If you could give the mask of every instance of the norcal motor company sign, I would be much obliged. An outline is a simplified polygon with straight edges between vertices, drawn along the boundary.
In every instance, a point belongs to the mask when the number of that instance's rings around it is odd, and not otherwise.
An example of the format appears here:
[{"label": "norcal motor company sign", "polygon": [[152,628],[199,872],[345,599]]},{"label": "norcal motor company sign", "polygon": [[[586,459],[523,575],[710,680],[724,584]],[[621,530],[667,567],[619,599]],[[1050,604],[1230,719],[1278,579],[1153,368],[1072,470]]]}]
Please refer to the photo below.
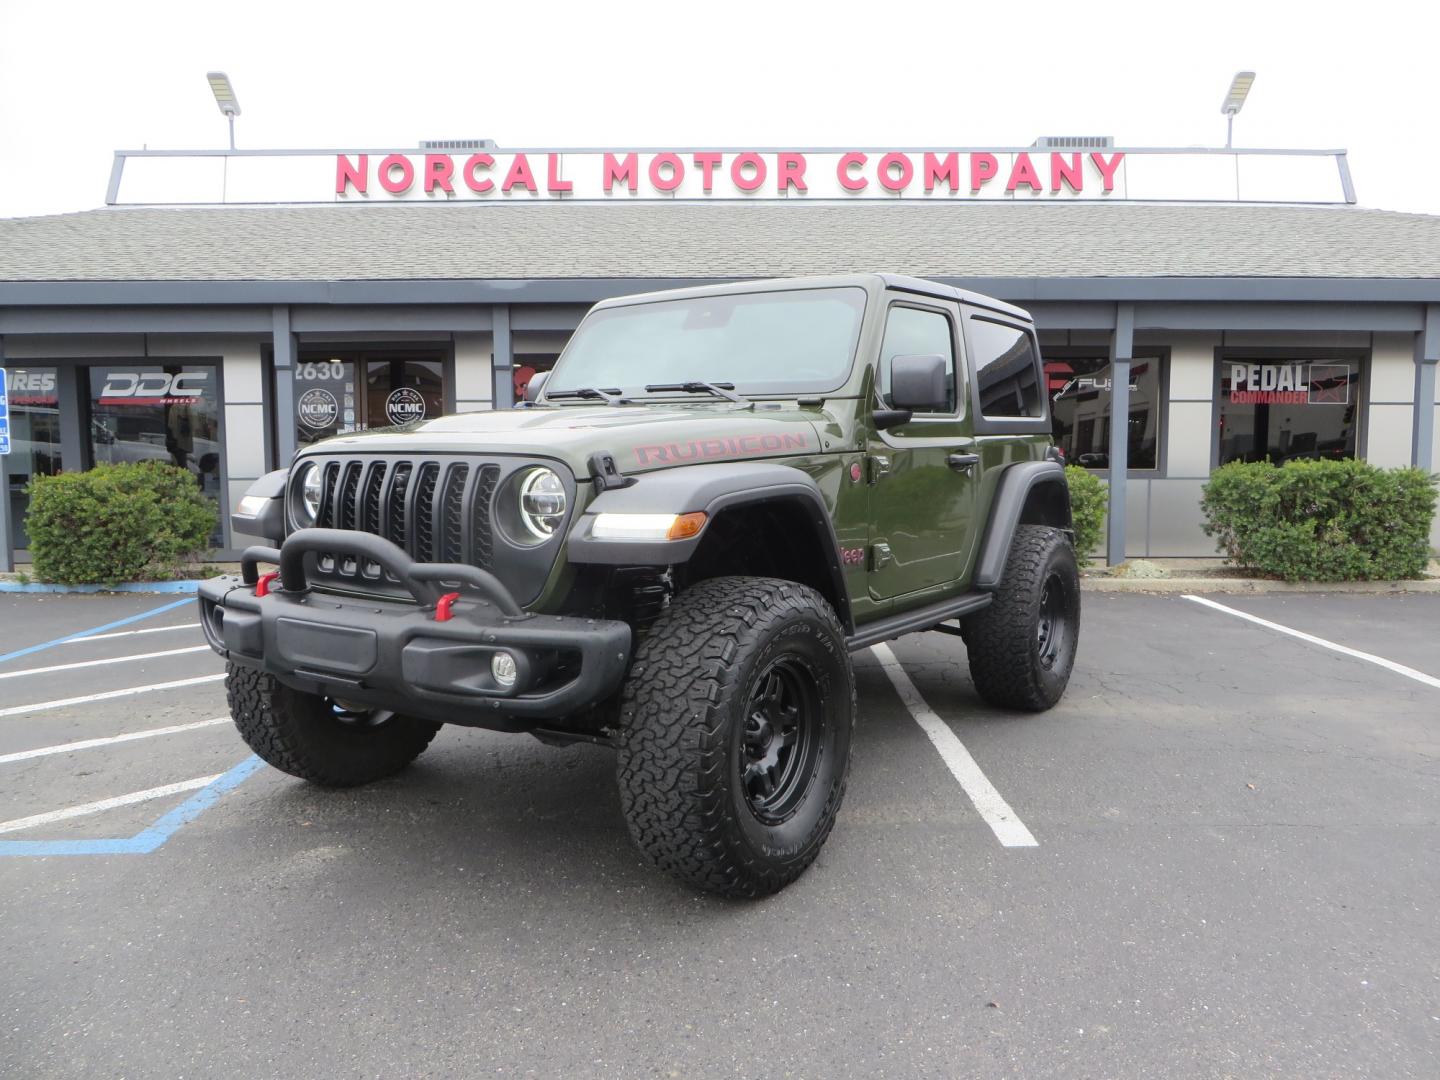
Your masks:
[{"label": "norcal motor company sign", "polygon": [[796,151],[756,152],[664,151],[573,154],[554,153],[389,154],[377,159],[369,154],[335,155],[335,195],[342,197],[410,197],[467,198],[502,196],[595,197],[795,197],[815,194],[825,198],[908,194],[977,196],[988,191],[1007,194],[1112,195],[1125,153],[1035,153],[953,152],[819,153]]},{"label": "norcal motor company sign", "polygon": [[1344,203],[1353,197],[1341,151],[996,148],[668,149],[498,149],[489,145],[471,148],[239,151],[122,151],[116,155],[107,202],[112,205],[186,205],[304,203],[619,201],[913,200],[928,201],[1005,200],[1031,202],[1085,200]]}]

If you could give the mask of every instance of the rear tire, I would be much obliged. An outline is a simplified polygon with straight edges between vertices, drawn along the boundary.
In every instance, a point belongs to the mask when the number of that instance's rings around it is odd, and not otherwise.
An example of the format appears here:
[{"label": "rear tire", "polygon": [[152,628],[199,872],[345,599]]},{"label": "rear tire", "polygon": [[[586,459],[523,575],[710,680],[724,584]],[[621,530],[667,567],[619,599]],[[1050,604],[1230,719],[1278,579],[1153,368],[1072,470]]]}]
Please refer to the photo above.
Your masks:
[{"label": "rear tire", "polygon": [[963,622],[972,680],[981,697],[992,706],[1023,711],[1044,711],[1058,702],[1065,691],[1074,664],[1080,628],[1080,594],[1078,569],[1074,550],[1066,534],[1055,528],[1021,524],[1016,530],[1002,579],[992,603]]},{"label": "rear tire", "polygon": [[827,602],[813,589],[788,581],[749,576],[706,579],[678,596],[645,635],[624,689],[618,775],[623,809],[633,841],[653,865],[701,889],[731,897],[756,897],[778,892],[813,863],[832,828],[845,791],[856,707],[853,674],[842,628]]},{"label": "rear tire", "polygon": [[227,664],[226,691],[232,717],[244,741],[258,756],[281,771],[322,786],[341,788],[365,784],[401,771],[427,747],[439,729],[438,724],[405,716],[350,712],[326,698],[294,690],[259,670],[231,663]]}]

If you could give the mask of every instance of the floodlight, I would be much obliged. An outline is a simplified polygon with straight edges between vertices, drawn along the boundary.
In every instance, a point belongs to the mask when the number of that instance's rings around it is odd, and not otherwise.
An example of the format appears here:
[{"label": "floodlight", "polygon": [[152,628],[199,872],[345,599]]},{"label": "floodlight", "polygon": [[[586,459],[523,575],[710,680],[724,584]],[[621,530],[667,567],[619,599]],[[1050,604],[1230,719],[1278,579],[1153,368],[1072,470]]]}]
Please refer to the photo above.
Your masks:
[{"label": "floodlight", "polygon": [[1240,71],[1235,74],[1228,92],[1222,104],[1222,114],[1227,117],[1227,136],[1226,149],[1232,148],[1233,120],[1243,106],[1256,76],[1254,71]]},{"label": "floodlight", "polygon": [[234,120],[241,112],[237,97],[227,75],[223,72],[207,72],[207,78],[220,111],[227,117],[229,123],[230,149],[234,150]]}]

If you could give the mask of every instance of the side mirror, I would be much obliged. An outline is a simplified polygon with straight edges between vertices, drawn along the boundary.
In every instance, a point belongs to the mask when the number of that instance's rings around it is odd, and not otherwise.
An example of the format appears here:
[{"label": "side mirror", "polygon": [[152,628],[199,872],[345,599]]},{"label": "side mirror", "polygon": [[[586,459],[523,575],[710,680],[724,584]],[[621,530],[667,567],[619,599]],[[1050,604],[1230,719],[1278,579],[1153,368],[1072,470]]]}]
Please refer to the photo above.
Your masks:
[{"label": "side mirror", "polygon": [[525,401],[533,403],[537,401],[550,374],[549,372],[539,372],[532,376],[526,388],[524,397]]},{"label": "side mirror", "polygon": [[895,356],[891,362],[890,381],[890,403],[894,409],[933,413],[952,411],[952,381],[947,369],[946,358],[938,354]]}]

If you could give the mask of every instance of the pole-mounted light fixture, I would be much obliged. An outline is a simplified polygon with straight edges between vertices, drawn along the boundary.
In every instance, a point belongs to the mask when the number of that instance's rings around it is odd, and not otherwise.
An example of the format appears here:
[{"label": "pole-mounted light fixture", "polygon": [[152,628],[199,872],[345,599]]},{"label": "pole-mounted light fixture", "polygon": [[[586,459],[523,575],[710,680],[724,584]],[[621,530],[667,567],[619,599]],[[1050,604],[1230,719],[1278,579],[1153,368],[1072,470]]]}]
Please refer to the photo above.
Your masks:
[{"label": "pole-mounted light fixture", "polygon": [[227,75],[223,72],[207,72],[207,78],[220,111],[227,117],[229,124],[230,149],[235,149],[234,132],[234,121],[241,111],[237,97]]},{"label": "pole-mounted light fixture", "polygon": [[1221,111],[1227,118],[1227,136],[1226,149],[1232,147],[1233,123],[1235,115],[1239,113],[1244,104],[1256,76],[1254,71],[1240,71],[1234,76],[1228,92],[1223,102]]}]

